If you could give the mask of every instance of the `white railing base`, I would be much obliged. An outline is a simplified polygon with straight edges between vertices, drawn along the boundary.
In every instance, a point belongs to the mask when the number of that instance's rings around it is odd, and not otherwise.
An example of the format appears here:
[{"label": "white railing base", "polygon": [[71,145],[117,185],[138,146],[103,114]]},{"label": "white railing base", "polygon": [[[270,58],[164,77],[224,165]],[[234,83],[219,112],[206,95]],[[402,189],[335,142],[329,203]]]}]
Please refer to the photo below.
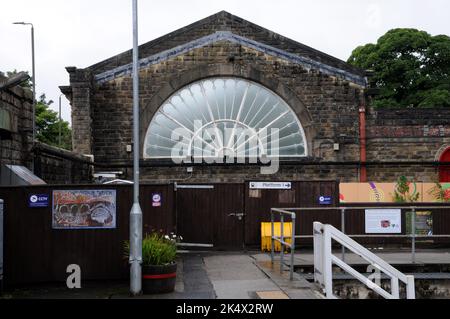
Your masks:
[{"label": "white railing base", "polygon": [[[322,287],[327,299],[334,299],[338,298],[334,295],[332,282],[333,278],[332,266],[335,264],[384,298],[389,299],[400,299],[399,288],[399,281],[403,282],[406,286],[406,299],[415,299],[415,294],[414,277],[410,275],[406,275],[401,272],[337,229],[331,225],[314,222],[313,226],[314,242],[314,281]],[[357,271],[343,260],[332,254],[332,240],[334,240],[346,248],[363,258],[376,269],[384,273],[391,278],[391,292],[387,291]]]}]

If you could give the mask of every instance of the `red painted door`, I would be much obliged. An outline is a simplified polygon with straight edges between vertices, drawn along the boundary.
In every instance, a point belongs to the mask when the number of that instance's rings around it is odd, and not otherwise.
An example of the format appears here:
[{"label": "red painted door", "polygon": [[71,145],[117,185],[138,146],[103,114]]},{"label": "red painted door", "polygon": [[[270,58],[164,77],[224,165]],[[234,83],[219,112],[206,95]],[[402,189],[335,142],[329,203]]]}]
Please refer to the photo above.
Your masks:
[{"label": "red painted door", "polygon": [[[450,182],[450,165],[441,165],[439,169],[439,181],[442,182]],[[447,148],[441,156],[440,161],[441,162],[450,162],[450,148]]]}]

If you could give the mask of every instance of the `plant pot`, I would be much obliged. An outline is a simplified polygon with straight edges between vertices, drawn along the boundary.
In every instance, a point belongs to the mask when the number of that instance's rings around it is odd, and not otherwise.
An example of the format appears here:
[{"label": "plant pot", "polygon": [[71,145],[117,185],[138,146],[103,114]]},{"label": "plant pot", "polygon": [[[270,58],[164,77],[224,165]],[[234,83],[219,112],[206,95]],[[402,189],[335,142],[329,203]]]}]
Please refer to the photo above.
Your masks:
[{"label": "plant pot", "polygon": [[173,292],[175,288],[176,280],[176,276],[177,264],[175,263],[165,265],[148,265],[142,267],[142,290],[144,294],[149,294],[166,293]]}]

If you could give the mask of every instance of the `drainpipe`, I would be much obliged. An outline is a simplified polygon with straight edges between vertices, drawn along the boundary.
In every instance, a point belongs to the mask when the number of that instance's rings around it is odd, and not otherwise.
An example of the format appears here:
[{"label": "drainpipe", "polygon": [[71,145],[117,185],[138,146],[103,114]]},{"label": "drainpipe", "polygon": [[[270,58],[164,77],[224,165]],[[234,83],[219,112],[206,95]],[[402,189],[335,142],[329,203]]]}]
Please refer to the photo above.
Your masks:
[{"label": "drainpipe", "polygon": [[366,117],[365,119],[366,111],[364,90],[360,90],[360,96],[359,119],[359,125],[360,147],[360,182],[367,182],[367,177],[366,164],[365,166],[366,160]]}]

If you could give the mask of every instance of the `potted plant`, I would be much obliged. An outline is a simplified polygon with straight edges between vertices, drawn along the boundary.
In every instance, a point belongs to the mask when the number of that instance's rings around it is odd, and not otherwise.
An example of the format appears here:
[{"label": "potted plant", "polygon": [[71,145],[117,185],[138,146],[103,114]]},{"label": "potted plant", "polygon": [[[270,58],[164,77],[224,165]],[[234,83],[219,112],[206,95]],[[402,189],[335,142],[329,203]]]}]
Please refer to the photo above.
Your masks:
[{"label": "potted plant", "polygon": [[[168,293],[174,291],[176,280],[177,263],[176,262],[177,250],[176,246],[177,238],[173,233],[172,237],[156,232],[144,235],[142,243],[142,290],[144,294]],[[125,242],[125,256],[129,257],[129,242]]]}]

